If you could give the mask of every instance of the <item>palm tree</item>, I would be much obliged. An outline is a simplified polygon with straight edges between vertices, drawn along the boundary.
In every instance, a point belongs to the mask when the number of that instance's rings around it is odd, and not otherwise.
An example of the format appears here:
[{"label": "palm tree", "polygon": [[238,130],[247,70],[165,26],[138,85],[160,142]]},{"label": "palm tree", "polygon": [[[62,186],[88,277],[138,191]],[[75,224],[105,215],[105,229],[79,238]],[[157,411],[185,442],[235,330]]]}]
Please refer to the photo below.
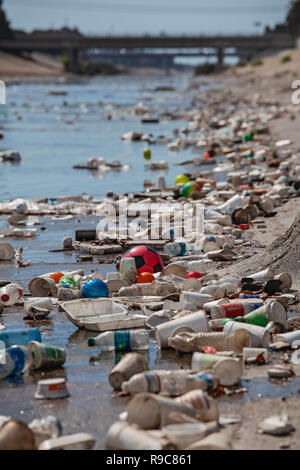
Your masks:
[{"label": "palm tree", "polygon": [[0,0],[0,39],[13,39],[14,37],[13,31],[11,29],[8,21],[6,17],[6,14],[3,8],[2,7],[3,0]]}]

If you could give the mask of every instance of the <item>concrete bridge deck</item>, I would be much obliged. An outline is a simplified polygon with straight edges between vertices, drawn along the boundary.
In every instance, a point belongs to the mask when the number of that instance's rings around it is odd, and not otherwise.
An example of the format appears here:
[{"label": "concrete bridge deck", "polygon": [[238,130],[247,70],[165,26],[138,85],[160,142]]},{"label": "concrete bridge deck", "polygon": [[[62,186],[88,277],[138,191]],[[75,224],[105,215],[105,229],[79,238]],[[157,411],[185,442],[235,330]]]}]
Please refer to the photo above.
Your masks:
[{"label": "concrete bridge deck", "polygon": [[[265,51],[278,51],[295,47],[295,42],[288,34],[278,34],[227,36],[218,35],[214,36],[146,36],[84,36],[80,34],[73,37],[66,36],[59,34],[48,34],[46,32],[41,34],[17,34],[15,40],[4,41],[0,40],[0,50],[10,51],[10,50],[23,52],[52,51],[56,51],[67,52],[69,56],[69,70],[73,72],[78,71],[79,57],[79,52],[87,49],[116,50],[126,49],[127,50],[140,49],[145,50],[159,48],[163,49],[194,48],[215,48],[218,60],[218,65],[221,69],[223,65],[224,56],[231,53],[225,49],[235,48],[241,56],[258,53]],[[198,55],[203,55],[200,51]]]}]

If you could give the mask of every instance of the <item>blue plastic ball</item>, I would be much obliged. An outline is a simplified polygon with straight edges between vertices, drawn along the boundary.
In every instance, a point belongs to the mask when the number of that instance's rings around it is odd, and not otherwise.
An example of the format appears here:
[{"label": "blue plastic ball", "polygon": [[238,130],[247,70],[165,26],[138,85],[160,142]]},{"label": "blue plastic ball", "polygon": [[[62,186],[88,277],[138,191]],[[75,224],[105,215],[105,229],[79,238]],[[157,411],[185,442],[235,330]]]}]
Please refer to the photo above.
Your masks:
[{"label": "blue plastic ball", "polygon": [[99,279],[94,279],[89,281],[88,281],[83,285],[82,290],[82,294],[84,298],[91,298],[108,297],[109,295],[109,291],[107,286],[106,283]]}]

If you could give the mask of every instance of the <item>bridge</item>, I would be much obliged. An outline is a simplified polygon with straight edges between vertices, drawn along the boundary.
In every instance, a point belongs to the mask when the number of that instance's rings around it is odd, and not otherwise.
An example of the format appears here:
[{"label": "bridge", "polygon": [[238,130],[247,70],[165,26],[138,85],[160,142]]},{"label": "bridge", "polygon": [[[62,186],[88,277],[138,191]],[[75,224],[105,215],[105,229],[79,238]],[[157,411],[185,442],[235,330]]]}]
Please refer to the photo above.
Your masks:
[{"label": "bridge", "polygon": [[[24,52],[45,52],[49,51],[66,52],[69,57],[68,67],[71,72],[76,73],[79,69],[79,59],[80,51],[91,49],[110,50],[119,50],[124,49],[127,51],[155,49],[173,49],[210,48],[214,50],[218,60],[218,68],[222,69],[225,55],[232,53],[226,50],[235,48],[237,56],[244,57],[251,57],[256,54],[267,52],[277,52],[286,49],[290,49],[295,47],[295,42],[289,34],[268,33],[264,35],[226,36],[219,35],[215,36],[167,36],[163,35],[157,36],[84,36],[80,34],[69,37],[68,35],[50,34],[45,33],[41,34],[30,33],[32,34],[20,33],[16,34],[15,40],[0,40],[0,50]],[[201,55],[200,51],[197,55]]]},{"label": "bridge", "polygon": [[[157,50],[153,51],[137,50],[124,50],[121,52],[118,50],[103,50],[97,49],[96,51],[92,50],[87,51],[83,57],[93,61],[97,61],[101,63],[107,63],[130,67],[136,67],[141,66],[141,67],[168,68],[178,67],[180,63],[176,63],[175,59],[180,58],[196,58],[203,57],[207,58],[216,57],[216,53],[213,49],[209,50],[201,50],[193,51],[189,50],[175,49],[170,52]],[[237,53],[233,51],[226,51],[226,57],[237,57]]]}]

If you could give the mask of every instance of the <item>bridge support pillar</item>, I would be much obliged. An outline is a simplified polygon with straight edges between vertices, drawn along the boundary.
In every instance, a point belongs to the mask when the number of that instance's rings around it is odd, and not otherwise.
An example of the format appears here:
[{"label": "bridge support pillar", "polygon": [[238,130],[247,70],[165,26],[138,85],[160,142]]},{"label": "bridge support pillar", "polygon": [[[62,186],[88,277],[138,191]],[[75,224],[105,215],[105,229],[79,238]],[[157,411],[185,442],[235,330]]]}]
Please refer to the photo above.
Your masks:
[{"label": "bridge support pillar", "polygon": [[223,70],[224,64],[224,50],[221,46],[219,49],[218,47],[218,53],[217,57],[218,57],[217,67],[217,72],[221,72]]},{"label": "bridge support pillar", "polygon": [[68,61],[67,70],[72,73],[76,74],[79,73],[80,69],[79,64],[79,50],[77,49],[69,49],[68,52]]}]

